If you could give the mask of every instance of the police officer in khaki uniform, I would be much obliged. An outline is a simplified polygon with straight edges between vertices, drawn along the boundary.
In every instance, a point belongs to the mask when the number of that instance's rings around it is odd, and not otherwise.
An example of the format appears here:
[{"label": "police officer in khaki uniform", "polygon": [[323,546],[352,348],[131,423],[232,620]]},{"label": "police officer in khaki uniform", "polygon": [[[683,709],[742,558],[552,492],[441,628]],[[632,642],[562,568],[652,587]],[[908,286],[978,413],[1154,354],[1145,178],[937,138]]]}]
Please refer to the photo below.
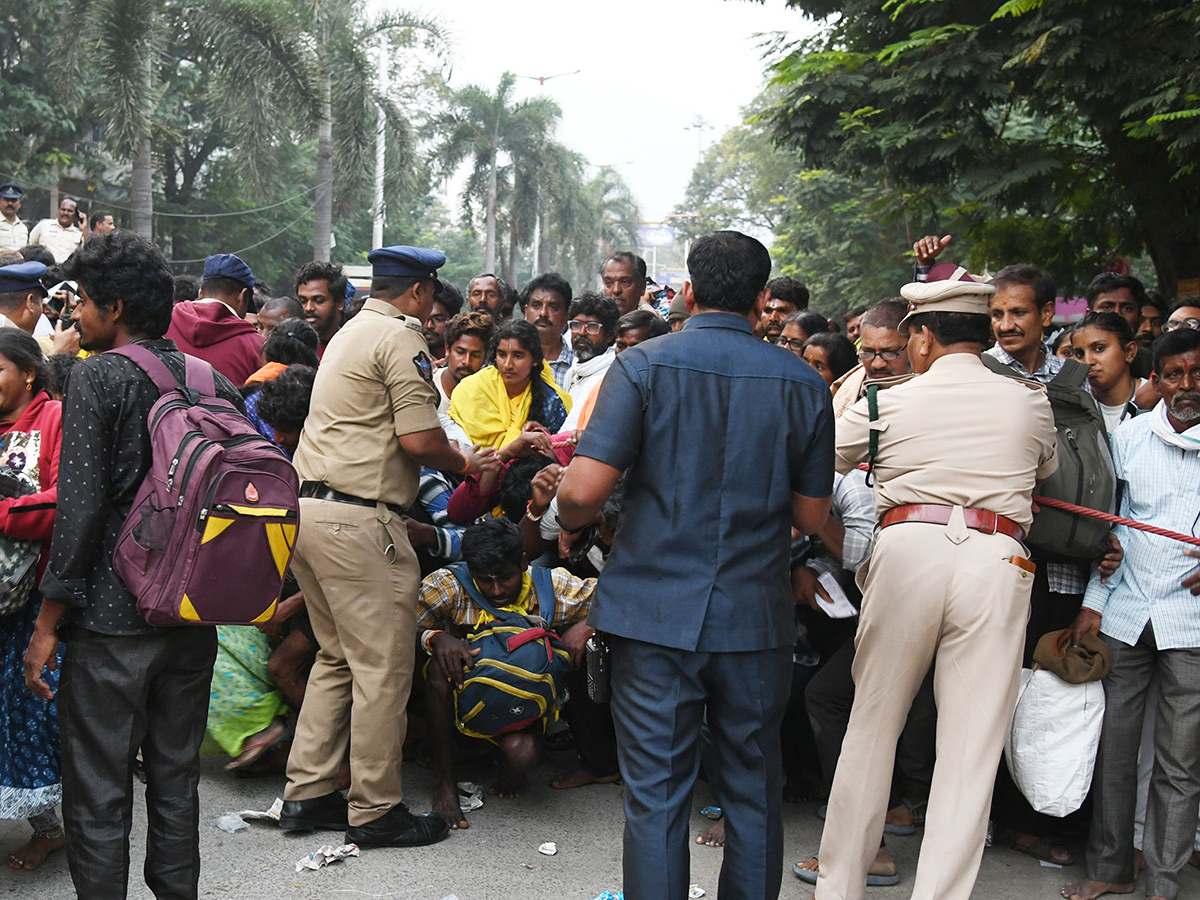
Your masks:
[{"label": "police officer in khaki uniform", "polygon": [[28,244],[28,226],[18,216],[23,195],[22,188],[11,182],[0,184],[0,251],[17,251]]},{"label": "police officer in khaki uniform", "polygon": [[878,418],[872,423],[867,398],[860,400],[837,421],[837,468],[845,473],[868,458],[871,429],[879,435],[874,469],[876,509],[882,527],[859,580],[864,592],[854,665],[855,697],[832,788],[820,852],[819,900],[862,898],[868,869],[880,846],[898,738],[916,692],[933,661],[938,713],[937,756],[912,900],[968,900],[983,850],[994,778],[1016,698],[1033,571],[1022,539],[1032,520],[1031,498],[1035,485],[1056,469],[1054,420],[1044,390],[989,372],[979,359],[989,335],[988,300],[995,288],[967,280],[908,284],[900,291],[911,307],[900,326],[916,378],[878,393]]},{"label": "police officer in khaki uniform", "polygon": [[[374,250],[368,257],[374,267],[371,293],[359,313],[331,339],[316,378],[309,412],[294,460],[301,479],[301,524],[293,565],[320,648],[310,676],[288,764],[288,782],[280,823],[285,830],[346,829],[346,840],[364,846],[415,846],[442,840],[449,830],[437,816],[415,816],[402,805],[401,760],[406,727],[405,709],[413,676],[419,568],[401,515],[416,499],[420,466],[463,474],[480,471],[486,460],[473,449],[458,450],[447,441],[436,414],[437,397],[422,327],[432,308],[437,270],[447,259],[440,251],[398,246]],[[334,779],[349,747],[351,780],[348,802],[334,790]]]}]

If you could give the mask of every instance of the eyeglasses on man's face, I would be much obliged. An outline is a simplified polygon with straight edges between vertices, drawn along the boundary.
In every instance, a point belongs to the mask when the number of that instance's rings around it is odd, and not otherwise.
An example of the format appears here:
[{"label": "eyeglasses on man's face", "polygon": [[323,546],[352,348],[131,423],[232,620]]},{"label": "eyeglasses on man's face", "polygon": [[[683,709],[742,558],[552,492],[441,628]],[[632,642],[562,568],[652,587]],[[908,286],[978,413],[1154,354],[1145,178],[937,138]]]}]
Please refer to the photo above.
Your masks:
[{"label": "eyeglasses on man's face", "polygon": [[1163,332],[1171,332],[1184,327],[1194,330],[1200,329],[1200,319],[1193,317],[1177,320],[1169,320],[1163,323],[1162,328]]},{"label": "eyeglasses on man's face", "polygon": [[877,356],[888,362],[895,361],[906,352],[906,348],[898,348],[896,349],[887,349],[879,351],[868,349],[861,349],[857,354],[859,359],[864,363],[868,363],[874,360]]},{"label": "eyeglasses on man's face", "polygon": [[600,334],[604,328],[603,324],[599,322],[576,320],[569,321],[569,328],[572,334],[577,334],[584,332],[589,335],[595,336]]}]

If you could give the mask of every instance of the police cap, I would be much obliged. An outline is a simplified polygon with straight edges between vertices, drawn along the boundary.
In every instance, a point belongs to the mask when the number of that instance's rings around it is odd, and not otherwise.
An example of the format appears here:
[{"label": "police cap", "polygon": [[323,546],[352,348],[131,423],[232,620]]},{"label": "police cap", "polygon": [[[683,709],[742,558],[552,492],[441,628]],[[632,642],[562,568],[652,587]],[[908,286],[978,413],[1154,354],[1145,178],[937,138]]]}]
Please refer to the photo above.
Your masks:
[{"label": "police cap", "polygon": [[898,329],[902,335],[908,332],[907,322],[916,315],[931,312],[952,312],[987,316],[988,312],[988,303],[996,290],[994,286],[977,281],[974,276],[967,275],[962,279],[916,282],[904,285],[899,293],[909,303],[907,315],[899,324]]},{"label": "police cap", "polygon": [[435,278],[437,269],[446,263],[446,255],[438,250],[399,245],[375,249],[368,256],[368,261],[373,265],[373,276]]},{"label": "police cap", "polygon": [[7,199],[20,199],[23,195],[23,190],[13,182],[7,182],[0,185],[0,198]]},{"label": "police cap", "polygon": [[44,264],[34,261],[23,262],[0,267],[0,293],[35,292],[42,296],[46,296],[46,291],[40,280],[46,274],[47,268]]}]

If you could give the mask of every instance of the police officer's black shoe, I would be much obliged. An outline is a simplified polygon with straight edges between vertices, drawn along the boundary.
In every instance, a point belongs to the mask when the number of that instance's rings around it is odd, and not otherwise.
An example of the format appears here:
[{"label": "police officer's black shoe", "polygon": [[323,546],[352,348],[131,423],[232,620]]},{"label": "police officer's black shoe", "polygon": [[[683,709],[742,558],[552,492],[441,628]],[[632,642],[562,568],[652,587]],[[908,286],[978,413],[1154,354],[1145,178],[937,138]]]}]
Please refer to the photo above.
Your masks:
[{"label": "police officer's black shoe", "polygon": [[322,830],[339,831],[348,828],[347,810],[348,806],[346,799],[337,791],[319,797],[303,800],[288,800],[284,802],[280,813],[279,826],[283,831],[303,831]]},{"label": "police officer's black shoe", "polygon": [[378,818],[364,825],[349,827],[345,834],[345,841],[363,847],[411,847],[432,844],[443,840],[449,833],[450,829],[447,823],[438,816],[431,814],[416,817],[403,804],[393,808]]}]

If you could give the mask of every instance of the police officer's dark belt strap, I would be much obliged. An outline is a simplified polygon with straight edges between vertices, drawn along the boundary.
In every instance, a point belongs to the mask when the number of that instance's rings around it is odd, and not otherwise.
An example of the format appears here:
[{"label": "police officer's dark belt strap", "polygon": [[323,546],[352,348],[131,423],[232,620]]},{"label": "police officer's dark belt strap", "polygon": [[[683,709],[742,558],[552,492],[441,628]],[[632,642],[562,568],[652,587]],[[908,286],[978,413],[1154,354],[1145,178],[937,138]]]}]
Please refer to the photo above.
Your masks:
[{"label": "police officer's dark belt strap", "polygon": [[[300,487],[299,497],[321,499],[373,508],[377,507],[377,501],[361,498],[338,491],[329,487],[322,482],[316,481],[303,481]],[[406,511],[402,507],[391,504],[385,504],[390,510],[398,515],[405,515]]]},{"label": "police officer's dark belt strap", "polygon": [[[913,522],[945,525],[949,523],[954,507],[949,505],[935,504],[909,504],[895,507],[887,511],[882,518],[880,526],[885,528],[900,523]],[[987,534],[1002,533],[1020,542],[1024,542],[1025,530],[1011,519],[987,510],[963,508],[965,527]]]}]

